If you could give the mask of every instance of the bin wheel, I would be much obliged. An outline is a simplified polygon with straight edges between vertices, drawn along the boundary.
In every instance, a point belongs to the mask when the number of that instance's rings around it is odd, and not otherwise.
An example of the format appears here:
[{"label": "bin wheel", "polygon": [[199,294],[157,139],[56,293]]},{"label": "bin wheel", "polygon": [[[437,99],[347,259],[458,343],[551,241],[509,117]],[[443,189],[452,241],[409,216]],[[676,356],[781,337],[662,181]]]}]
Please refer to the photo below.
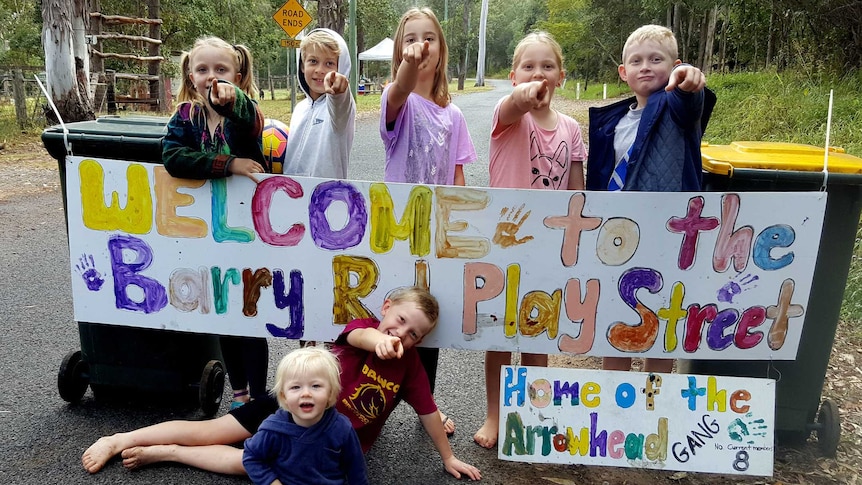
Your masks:
[{"label": "bin wheel", "polygon": [[199,401],[201,409],[207,418],[213,416],[219,409],[224,391],[225,375],[223,364],[218,360],[211,360],[206,365],[202,374],[199,390]]},{"label": "bin wheel", "polygon": [[82,398],[89,384],[89,365],[82,360],[82,355],[81,351],[71,351],[62,360],[58,373],[58,381],[57,379],[59,393],[62,399],[71,403],[76,403]]},{"label": "bin wheel", "polygon": [[838,405],[827,399],[822,402],[817,418],[818,427],[816,433],[817,433],[818,445],[824,456],[831,457],[835,457],[840,439],[841,428],[840,425],[840,418]]}]

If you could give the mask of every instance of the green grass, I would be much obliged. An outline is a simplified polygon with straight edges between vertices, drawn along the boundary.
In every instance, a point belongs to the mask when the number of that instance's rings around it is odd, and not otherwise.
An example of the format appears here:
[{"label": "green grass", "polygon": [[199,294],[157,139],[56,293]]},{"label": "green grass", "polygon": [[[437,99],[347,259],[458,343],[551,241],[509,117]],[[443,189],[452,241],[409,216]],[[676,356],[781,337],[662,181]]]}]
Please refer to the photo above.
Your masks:
[{"label": "green grass", "polygon": [[862,98],[858,95],[862,89],[862,79],[859,75],[838,80],[813,80],[798,74],[764,72],[760,73],[745,73],[709,76],[708,86],[716,92],[718,102],[704,137],[713,144],[725,144],[735,140],[754,140],[792,142],[820,146],[825,144],[830,88],[834,91],[830,145],[843,147],[847,153],[862,157],[862,133],[859,129],[862,124]]},{"label": "green grass", "polygon": [[[841,319],[847,321],[851,321],[855,323],[862,321],[862,222],[857,228],[853,254],[850,264],[850,269],[844,293],[844,298],[841,310]],[[862,325],[858,328],[862,331]]]},{"label": "green grass", "polygon": [[34,121],[36,113],[41,116],[41,107],[36,106],[36,98],[27,99],[27,113],[28,121],[23,130],[19,127],[16,118],[14,106],[11,101],[7,102],[0,102],[0,142],[7,142],[16,143],[18,139],[23,138],[28,139],[36,136],[41,133],[44,123],[38,123]]}]

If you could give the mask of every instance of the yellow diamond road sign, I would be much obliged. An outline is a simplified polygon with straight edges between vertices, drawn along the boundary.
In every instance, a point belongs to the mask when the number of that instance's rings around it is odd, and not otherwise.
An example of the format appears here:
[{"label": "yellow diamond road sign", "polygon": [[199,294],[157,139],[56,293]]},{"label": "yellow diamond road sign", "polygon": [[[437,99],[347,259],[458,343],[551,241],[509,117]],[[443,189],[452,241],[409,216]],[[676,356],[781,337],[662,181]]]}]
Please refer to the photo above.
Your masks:
[{"label": "yellow diamond road sign", "polygon": [[273,18],[279,25],[290,37],[294,37],[298,34],[310,23],[312,19],[310,15],[297,0],[288,0],[284,5],[273,14]]}]

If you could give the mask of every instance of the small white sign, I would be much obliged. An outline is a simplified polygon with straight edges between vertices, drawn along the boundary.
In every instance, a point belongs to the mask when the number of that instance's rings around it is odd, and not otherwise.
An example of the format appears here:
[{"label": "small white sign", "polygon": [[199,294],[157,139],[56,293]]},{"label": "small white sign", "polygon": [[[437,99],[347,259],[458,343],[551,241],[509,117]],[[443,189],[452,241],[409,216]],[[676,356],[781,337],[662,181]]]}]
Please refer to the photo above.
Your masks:
[{"label": "small white sign", "polygon": [[578,464],[769,476],[773,474],[775,381],[770,379],[607,371],[581,369],[504,366],[501,372],[500,426],[498,440],[498,457],[503,460],[537,463]]}]

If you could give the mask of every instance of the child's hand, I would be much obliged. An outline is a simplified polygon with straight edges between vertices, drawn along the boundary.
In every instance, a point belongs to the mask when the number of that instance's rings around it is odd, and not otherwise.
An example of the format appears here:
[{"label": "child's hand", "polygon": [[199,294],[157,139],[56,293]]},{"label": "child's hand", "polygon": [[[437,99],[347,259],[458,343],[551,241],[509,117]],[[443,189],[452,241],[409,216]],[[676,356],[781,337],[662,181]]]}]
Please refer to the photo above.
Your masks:
[{"label": "child's hand", "polygon": [[681,65],[672,70],[667,86],[665,90],[669,92],[678,87],[681,90],[685,92],[696,92],[700,91],[705,87],[706,81],[705,77],[701,70],[693,66],[687,65]]},{"label": "child's hand", "polygon": [[258,179],[252,174],[259,173],[265,173],[264,168],[257,162],[251,159],[245,158],[234,158],[230,163],[228,169],[232,174],[247,176],[256,183],[259,183]]},{"label": "child's hand", "polygon": [[551,101],[551,96],[547,80],[543,80],[519,84],[512,93],[512,98],[519,110],[525,111],[529,111],[533,109],[542,109],[548,107]]},{"label": "child's hand", "polygon": [[411,65],[416,66],[417,70],[423,68],[430,55],[429,53],[430,45],[428,41],[423,41],[425,42],[411,44],[404,48],[402,55],[402,62],[406,62]]},{"label": "child's hand", "polygon": [[210,100],[213,105],[218,106],[227,106],[232,105],[236,98],[236,94],[235,87],[229,83],[219,83],[217,79],[213,79],[210,91]]},{"label": "child's hand", "polygon": [[328,94],[341,94],[345,92],[349,85],[348,79],[343,75],[335,71],[330,71],[324,78],[324,91]]},{"label": "child's hand", "polygon": [[444,466],[447,472],[459,479],[462,478],[462,473],[472,480],[481,480],[481,473],[477,468],[461,461],[454,456],[452,456],[447,459],[444,459]]},{"label": "child's hand", "polygon": [[375,354],[381,359],[386,360],[396,358],[400,359],[403,355],[404,349],[401,340],[397,337],[386,335],[382,335],[382,337],[375,346]]}]

